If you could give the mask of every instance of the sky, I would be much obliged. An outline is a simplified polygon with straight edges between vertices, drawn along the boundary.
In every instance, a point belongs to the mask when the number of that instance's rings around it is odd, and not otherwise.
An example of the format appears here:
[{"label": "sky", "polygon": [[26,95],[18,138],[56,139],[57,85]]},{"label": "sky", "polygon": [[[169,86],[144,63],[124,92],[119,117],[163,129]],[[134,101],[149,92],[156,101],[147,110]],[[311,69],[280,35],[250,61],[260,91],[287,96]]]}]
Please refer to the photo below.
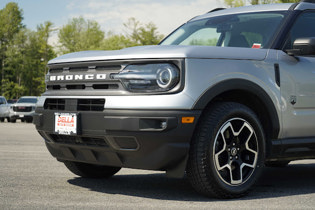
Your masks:
[{"label": "sky", "polygon": [[[106,32],[110,31],[116,34],[123,34],[126,32],[123,25],[129,18],[134,17],[143,24],[146,24],[152,22],[156,25],[160,34],[167,35],[182,24],[195,16],[203,14],[217,7],[223,7],[223,0],[0,0],[0,9],[3,9],[8,2],[16,2],[23,11],[23,23],[28,29],[36,30],[36,26],[47,21],[51,21],[56,29],[60,28],[69,22],[72,18],[82,16],[83,18],[97,21],[100,25],[102,30]],[[50,39],[50,43],[53,44],[57,42],[57,32],[55,32]]]}]

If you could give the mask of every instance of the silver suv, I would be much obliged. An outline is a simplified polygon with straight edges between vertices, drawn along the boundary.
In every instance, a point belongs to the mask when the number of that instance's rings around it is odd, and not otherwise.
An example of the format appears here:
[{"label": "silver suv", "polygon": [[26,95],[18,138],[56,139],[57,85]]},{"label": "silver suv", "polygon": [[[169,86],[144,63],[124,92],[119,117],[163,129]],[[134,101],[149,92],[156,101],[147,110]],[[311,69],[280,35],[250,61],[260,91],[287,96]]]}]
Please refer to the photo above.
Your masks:
[{"label": "silver suv", "polygon": [[20,119],[23,123],[24,121],[28,122],[32,122],[33,118],[34,113],[35,115],[35,108],[38,98],[39,97],[31,96],[26,96],[22,97],[15,103],[10,106],[10,121],[13,123],[15,123],[17,119]]},{"label": "silver suv", "polygon": [[192,19],[173,32],[157,46],[147,46],[130,48],[117,51],[78,52],[61,56],[49,62],[49,72],[46,77],[47,90],[39,100],[34,121],[51,154],[66,165],[71,172],[83,177],[107,178],[118,172],[121,167],[166,171],[167,176],[184,177],[185,171],[194,188],[201,194],[223,198],[233,198],[245,195],[257,179],[264,165],[284,166],[293,160],[315,158],[315,72],[315,4],[305,1],[300,3],[251,6],[229,9],[218,9]]}]

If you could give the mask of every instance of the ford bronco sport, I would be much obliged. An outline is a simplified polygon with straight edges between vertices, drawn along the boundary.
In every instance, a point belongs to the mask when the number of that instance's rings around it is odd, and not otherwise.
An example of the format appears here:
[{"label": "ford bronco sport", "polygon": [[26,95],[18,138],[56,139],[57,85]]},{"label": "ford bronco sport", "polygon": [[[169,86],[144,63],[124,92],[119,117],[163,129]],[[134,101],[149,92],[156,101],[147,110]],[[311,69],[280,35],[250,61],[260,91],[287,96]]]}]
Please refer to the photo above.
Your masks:
[{"label": "ford bronco sport", "polygon": [[245,195],[257,179],[264,165],[286,165],[292,160],[315,158],[315,4],[308,0],[299,3],[250,6],[228,9],[218,9],[192,19],[180,27],[167,37],[157,46],[134,47],[116,51],[98,51],[80,52],[63,55],[48,62],[49,71],[46,77],[47,90],[38,101],[34,122],[50,153],[65,165],[73,173],[83,177],[107,178],[118,172],[121,167],[166,171],[167,176],[183,177],[185,173],[195,189],[201,194],[222,198],[231,198]]}]

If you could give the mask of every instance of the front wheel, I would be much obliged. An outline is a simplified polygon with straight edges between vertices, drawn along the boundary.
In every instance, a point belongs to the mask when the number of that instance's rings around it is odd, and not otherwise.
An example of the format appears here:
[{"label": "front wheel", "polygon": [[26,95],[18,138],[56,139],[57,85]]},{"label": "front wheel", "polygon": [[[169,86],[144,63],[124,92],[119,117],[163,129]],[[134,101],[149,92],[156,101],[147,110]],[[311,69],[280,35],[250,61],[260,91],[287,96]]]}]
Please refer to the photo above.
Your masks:
[{"label": "front wheel", "polygon": [[107,178],[111,177],[118,172],[121,168],[119,167],[115,167],[99,165],[90,164],[77,162],[69,161],[64,161],[65,166],[73,173],[79,176],[86,178]]},{"label": "front wheel", "polygon": [[222,103],[218,103],[206,110],[202,117],[192,140],[187,168],[187,174],[192,185],[199,193],[212,197],[225,198],[233,198],[242,196],[246,194],[257,179],[264,164],[265,142],[263,130],[260,121],[254,112],[246,106],[232,102],[226,102]]}]

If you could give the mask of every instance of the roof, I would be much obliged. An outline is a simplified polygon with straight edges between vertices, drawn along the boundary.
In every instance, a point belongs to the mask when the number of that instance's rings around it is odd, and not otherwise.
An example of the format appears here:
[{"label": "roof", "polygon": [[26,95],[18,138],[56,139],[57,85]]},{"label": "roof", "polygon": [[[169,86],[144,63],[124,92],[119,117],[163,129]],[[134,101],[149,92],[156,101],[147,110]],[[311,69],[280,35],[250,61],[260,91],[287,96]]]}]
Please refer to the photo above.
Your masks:
[{"label": "roof", "polygon": [[38,98],[38,96],[23,96],[20,98]]},{"label": "roof", "polygon": [[[255,5],[239,7],[220,10],[215,11],[216,9],[212,12],[207,13],[203,15],[198,16],[190,20],[191,21],[207,18],[212,17],[224,15],[237,14],[252,12],[262,12],[279,11],[283,11],[288,10],[295,4],[293,3],[283,3],[279,4],[271,4]],[[298,10],[315,9],[315,0],[304,0],[306,1],[302,1],[295,6],[294,10]],[[306,2],[309,1],[313,3]]]},{"label": "roof", "polygon": [[291,9],[289,8],[294,4],[290,3],[285,3],[281,4],[272,4],[256,5],[239,7],[220,10],[213,12],[207,13],[203,15],[198,16],[190,20],[191,21],[193,21],[206,18],[219,16],[223,15],[238,14],[252,12],[262,12],[279,11],[283,11]]}]

